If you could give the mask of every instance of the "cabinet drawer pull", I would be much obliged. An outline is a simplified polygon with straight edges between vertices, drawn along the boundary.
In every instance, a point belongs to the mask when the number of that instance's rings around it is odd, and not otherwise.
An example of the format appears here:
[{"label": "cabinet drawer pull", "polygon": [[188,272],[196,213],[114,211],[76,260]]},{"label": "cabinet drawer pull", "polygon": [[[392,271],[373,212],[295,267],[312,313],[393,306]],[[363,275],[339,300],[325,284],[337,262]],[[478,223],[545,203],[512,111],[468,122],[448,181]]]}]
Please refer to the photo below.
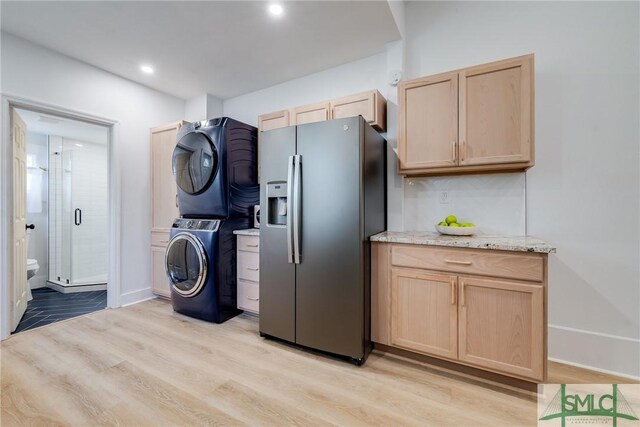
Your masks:
[{"label": "cabinet drawer pull", "polygon": [[456,142],[454,139],[452,142],[452,152],[453,160],[454,164],[455,164],[457,160],[456,146]]},{"label": "cabinet drawer pull", "polygon": [[254,301],[259,301],[259,298],[254,298],[246,296],[248,297],[245,297],[249,300]]},{"label": "cabinet drawer pull", "polygon": [[160,240],[161,243],[168,243],[168,240]]},{"label": "cabinet drawer pull", "polygon": [[461,306],[465,307],[465,284],[463,280],[460,280],[460,300]]},{"label": "cabinet drawer pull", "polygon": [[464,265],[470,265],[473,263],[470,261],[462,261],[445,259],[445,262],[448,263]]},{"label": "cabinet drawer pull", "polygon": [[452,278],[451,281],[451,304],[454,305],[456,304],[456,291],[457,285],[456,287],[457,278]]},{"label": "cabinet drawer pull", "polygon": [[258,244],[246,244],[247,247],[257,247],[260,245]]},{"label": "cabinet drawer pull", "polygon": [[247,270],[256,271],[260,270],[258,269],[260,268],[246,267]]}]

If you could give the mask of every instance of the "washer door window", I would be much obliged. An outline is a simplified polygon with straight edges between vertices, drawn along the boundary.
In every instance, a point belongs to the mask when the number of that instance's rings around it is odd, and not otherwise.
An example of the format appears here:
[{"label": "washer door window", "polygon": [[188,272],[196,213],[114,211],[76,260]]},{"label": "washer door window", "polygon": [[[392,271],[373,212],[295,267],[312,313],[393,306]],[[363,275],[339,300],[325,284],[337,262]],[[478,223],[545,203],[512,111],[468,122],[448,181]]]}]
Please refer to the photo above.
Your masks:
[{"label": "washer door window", "polygon": [[179,233],[172,238],[167,248],[166,257],[166,273],[173,290],[179,294],[186,297],[192,297],[198,294],[204,285],[207,277],[207,262],[203,246],[199,240],[193,235],[186,233]]},{"label": "washer door window", "polygon": [[195,195],[205,191],[214,179],[217,172],[218,162],[218,154],[212,142],[205,134],[198,132],[192,132],[183,136],[177,144],[173,153],[173,172],[176,182],[180,189],[189,194]]}]

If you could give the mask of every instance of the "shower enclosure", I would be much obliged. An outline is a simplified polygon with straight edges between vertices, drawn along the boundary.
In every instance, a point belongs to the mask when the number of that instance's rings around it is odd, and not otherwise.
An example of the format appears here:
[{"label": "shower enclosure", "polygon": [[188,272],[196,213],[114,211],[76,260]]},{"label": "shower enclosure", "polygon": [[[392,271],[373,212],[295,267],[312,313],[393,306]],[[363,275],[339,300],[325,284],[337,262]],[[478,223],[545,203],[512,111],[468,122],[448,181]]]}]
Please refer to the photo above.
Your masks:
[{"label": "shower enclosure", "polygon": [[64,292],[106,289],[108,262],[108,181],[107,148],[106,144],[74,140],[68,138],[50,135],[48,140],[49,152],[49,266],[48,280],[51,287]]}]

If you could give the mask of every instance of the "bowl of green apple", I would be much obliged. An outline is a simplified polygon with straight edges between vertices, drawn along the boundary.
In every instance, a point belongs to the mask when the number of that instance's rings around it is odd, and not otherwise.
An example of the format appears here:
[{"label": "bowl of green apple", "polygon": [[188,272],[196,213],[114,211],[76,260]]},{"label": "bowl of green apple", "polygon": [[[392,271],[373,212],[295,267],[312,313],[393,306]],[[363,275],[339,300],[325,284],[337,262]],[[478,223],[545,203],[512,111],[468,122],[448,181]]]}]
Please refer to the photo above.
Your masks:
[{"label": "bowl of green apple", "polygon": [[468,222],[459,222],[457,217],[454,215],[448,215],[445,220],[439,223],[435,226],[437,231],[441,234],[447,235],[464,236],[470,236],[476,234],[476,227],[474,223]]}]

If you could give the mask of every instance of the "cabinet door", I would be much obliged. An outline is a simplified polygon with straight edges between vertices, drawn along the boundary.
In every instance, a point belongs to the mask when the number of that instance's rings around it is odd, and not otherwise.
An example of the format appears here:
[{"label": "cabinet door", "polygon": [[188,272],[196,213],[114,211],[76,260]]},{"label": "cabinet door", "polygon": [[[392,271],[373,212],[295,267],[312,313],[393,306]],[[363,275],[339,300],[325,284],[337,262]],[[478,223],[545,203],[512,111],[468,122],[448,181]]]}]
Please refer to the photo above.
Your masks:
[{"label": "cabinet door", "polygon": [[353,117],[360,115],[370,124],[379,131],[386,131],[386,99],[376,90],[374,90],[337,99],[331,101],[331,118],[334,119]]},{"label": "cabinet door", "polygon": [[276,112],[260,115],[258,119],[258,127],[260,131],[266,131],[279,128],[288,127],[290,124],[289,113],[288,109]]},{"label": "cabinet door", "polygon": [[330,106],[328,102],[323,102],[321,103],[313,104],[295,108],[291,124],[294,125],[299,125],[316,122],[330,120]]},{"label": "cabinet door", "polygon": [[152,291],[156,294],[168,298],[171,296],[169,283],[166,275],[165,264],[165,257],[166,247],[153,246],[151,247],[152,253]]},{"label": "cabinet door", "polygon": [[533,160],[533,55],[465,69],[460,72],[460,90],[459,94],[460,112],[460,165],[475,165],[529,162]]},{"label": "cabinet door", "polygon": [[401,170],[438,168],[457,165],[458,109],[458,73],[447,73],[400,83],[398,90],[399,114],[398,144],[400,165]]},{"label": "cabinet door", "polygon": [[492,279],[483,279],[459,276],[459,360],[493,370],[536,380],[542,380],[544,367],[544,286]]},{"label": "cabinet door", "polygon": [[179,213],[177,199],[177,188],[172,171],[172,157],[176,142],[176,137],[180,124],[175,124],[161,128],[156,128],[151,131],[151,171],[152,193],[152,231],[168,231],[170,228],[175,218],[179,217]]},{"label": "cabinet door", "polygon": [[454,359],[457,359],[457,313],[456,276],[423,272],[418,270],[392,269],[391,307],[391,341],[392,345],[427,354]]}]

